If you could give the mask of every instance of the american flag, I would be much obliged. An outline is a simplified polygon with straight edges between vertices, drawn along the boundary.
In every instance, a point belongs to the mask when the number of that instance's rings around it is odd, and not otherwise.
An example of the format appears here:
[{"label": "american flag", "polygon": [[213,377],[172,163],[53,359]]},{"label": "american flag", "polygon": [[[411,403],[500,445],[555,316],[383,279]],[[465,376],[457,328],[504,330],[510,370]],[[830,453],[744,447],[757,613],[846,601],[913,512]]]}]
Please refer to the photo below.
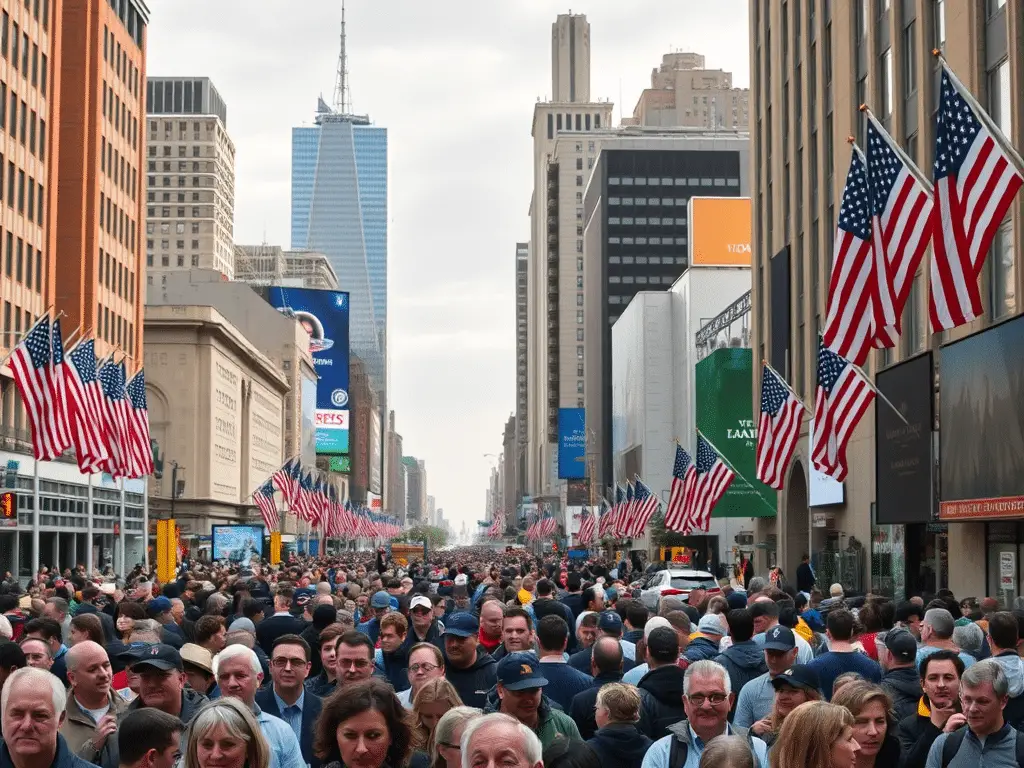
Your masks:
[{"label": "american flag", "polygon": [[254,491],[252,495],[253,500],[259,509],[266,527],[270,531],[275,531],[279,529],[280,525],[280,520],[276,502],[274,496],[275,490],[272,479],[268,479],[265,483]]},{"label": "american flag", "polygon": [[72,446],[70,429],[67,412],[67,399],[65,378],[64,347],[59,316],[53,320],[51,328],[51,346],[53,358],[55,401],[57,405],[54,416],[60,436],[60,443],[65,449]]},{"label": "american flag", "polygon": [[673,476],[669,500],[665,520],[665,525],[667,529],[675,531],[683,530],[686,520],[687,504],[696,479],[696,469],[688,453],[677,442],[672,474]]},{"label": "american flag", "polygon": [[971,99],[946,64],[942,62],[933,175],[935,182],[935,204],[933,214],[933,257],[931,263],[930,317],[933,331],[949,330],[969,322],[983,314],[978,278],[993,238],[1023,180],[1020,171],[1003,148],[1006,139],[981,110],[981,114],[976,113]]},{"label": "american flag", "polygon": [[618,538],[622,538],[626,536],[633,520],[634,502],[634,486],[627,480],[626,487],[625,498],[616,515],[614,530],[614,535]]},{"label": "american flag", "polygon": [[798,440],[804,409],[803,404],[790,388],[772,368],[764,364],[761,385],[761,411],[758,429],[756,455],[756,475],[758,479],[776,490],[781,490],[784,486],[785,471],[791,459]]},{"label": "american flag", "polygon": [[102,388],[97,377],[97,362],[95,354],[95,343],[93,339],[83,339],[66,355],[64,369],[68,408],[69,425],[78,465],[81,471],[87,474],[100,471],[109,456],[103,429],[105,411]]},{"label": "american flag", "polygon": [[285,502],[291,510],[296,511],[300,491],[301,469],[301,462],[297,457],[289,460],[271,477],[277,489],[281,491]]},{"label": "american flag", "polygon": [[589,545],[596,539],[596,514],[592,512],[586,507],[584,507],[581,516],[581,521],[579,530],[577,536],[579,544],[584,545]]},{"label": "american flag", "polygon": [[130,431],[128,419],[128,403],[124,388],[123,370],[120,365],[109,358],[100,368],[98,372],[104,395],[105,436],[110,456],[104,471],[115,477],[126,477],[131,475],[131,458],[128,446]]},{"label": "american flag", "polygon": [[144,477],[153,473],[153,458],[148,419],[148,407],[146,394],[144,370],[140,369],[126,386],[126,392],[131,406],[130,421],[133,454],[137,471],[134,477]]},{"label": "american flag", "polygon": [[877,290],[871,255],[871,234],[867,177],[863,156],[858,148],[854,146],[838,219],[829,289],[827,315],[824,336],[826,345],[834,351],[858,363],[865,361],[872,344],[873,326],[872,308]]},{"label": "american flag", "polygon": [[56,386],[58,371],[55,367],[52,346],[52,323],[47,315],[39,320],[15,348],[8,360],[15,383],[24,403],[32,434],[33,452],[36,459],[51,460],[60,456],[70,445],[65,424],[66,414],[66,403],[60,399],[60,391]]},{"label": "american flag", "polygon": [[544,517],[541,521],[539,528],[539,533],[541,537],[550,537],[556,532],[557,526],[557,520],[551,515],[550,510],[547,510]]},{"label": "american flag", "polygon": [[815,468],[839,481],[844,480],[847,474],[846,450],[855,428],[875,396],[873,388],[857,368],[827,348],[819,338],[819,351],[817,365],[817,384],[812,444],[812,463]]},{"label": "american flag", "polygon": [[630,537],[635,538],[641,536],[649,521],[661,506],[661,499],[647,487],[638,476],[635,477],[634,510],[633,520],[627,533]]},{"label": "american flag", "polygon": [[872,244],[878,302],[875,312],[874,345],[879,348],[894,347],[900,333],[902,314],[917,270],[931,237],[933,206],[930,191],[921,183],[916,167],[912,169],[904,155],[899,152],[891,137],[873,116],[869,114],[867,132],[867,173],[870,193]]},{"label": "american flag", "polygon": [[615,527],[618,513],[625,501],[625,492],[620,485],[615,484],[615,502],[613,506],[603,514],[601,519],[598,533],[599,537],[603,537],[608,534],[614,534]]},{"label": "american flag", "polygon": [[735,477],[735,473],[730,469],[704,437],[698,432],[697,439],[696,464],[696,478],[690,499],[689,512],[684,533],[692,531],[707,532],[709,529],[712,510],[725,493]]}]

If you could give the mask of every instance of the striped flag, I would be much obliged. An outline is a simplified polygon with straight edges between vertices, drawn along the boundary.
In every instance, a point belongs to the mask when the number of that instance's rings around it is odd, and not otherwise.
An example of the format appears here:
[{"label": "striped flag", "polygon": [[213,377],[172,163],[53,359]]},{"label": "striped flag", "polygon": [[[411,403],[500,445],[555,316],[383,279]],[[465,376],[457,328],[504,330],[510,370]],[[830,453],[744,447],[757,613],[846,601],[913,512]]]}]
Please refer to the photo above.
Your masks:
[{"label": "striped flag", "polygon": [[1005,149],[1006,139],[943,61],[941,71],[939,109],[937,116],[933,176],[935,183],[935,204],[933,214],[933,254],[930,273],[930,317],[933,332],[955,328],[980,316],[983,312],[978,280],[984,260],[995,234],[1024,179]]},{"label": "striped flag", "polygon": [[620,485],[615,484],[615,502],[613,506],[603,514],[600,523],[599,532],[599,536],[602,537],[609,534],[614,535],[614,531],[619,510],[623,505],[625,501],[625,492]]},{"label": "striped flag", "polygon": [[638,476],[635,477],[634,510],[633,520],[627,535],[634,538],[641,536],[651,518],[661,506],[661,499],[647,487]]},{"label": "striped flag", "polygon": [[920,182],[920,173],[873,116],[869,114],[867,132],[867,173],[872,221],[872,245],[878,304],[875,311],[874,344],[877,348],[894,347],[899,337],[903,312],[917,270],[932,235],[932,201],[930,191]]},{"label": "striped flag", "polygon": [[859,421],[876,396],[873,388],[856,366],[826,348],[819,338],[817,385],[812,442],[812,463],[815,468],[839,481],[844,480],[848,470],[846,456],[847,446]]},{"label": "striped flag", "polygon": [[687,518],[687,506],[696,478],[696,468],[687,452],[677,442],[673,470],[673,476],[670,494],[665,520],[665,525],[667,529],[675,531],[682,531]]},{"label": "striped flag", "polygon": [[736,475],[725,463],[706,439],[698,432],[696,458],[696,476],[693,492],[690,497],[689,512],[683,533],[688,535],[691,531],[708,532],[712,510],[727,490]]},{"label": "striped flag", "polygon": [[803,404],[791,389],[769,365],[764,364],[761,385],[761,411],[758,429],[756,455],[756,475],[758,479],[776,490],[781,490],[784,485],[785,471],[792,457],[799,436],[804,408]]},{"label": "striped flag", "polygon": [[51,330],[51,348],[53,359],[53,382],[55,407],[53,417],[59,437],[60,444],[66,449],[72,446],[71,436],[67,413],[67,399],[65,378],[64,349],[59,316],[52,321]]},{"label": "striped flag", "polygon": [[864,158],[858,148],[854,145],[839,214],[828,295],[828,304],[824,338],[829,349],[859,364],[865,360],[872,344],[873,326],[872,309],[876,303],[877,283],[872,263],[868,184]]},{"label": "striped flag", "polygon": [[60,391],[56,386],[57,371],[55,367],[52,346],[52,326],[49,316],[44,316],[27,333],[11,354],[9,362],[15,384],[25,406],[32,435],[33,452],[36,459],[51,460],[59,457],[70,444],[64,422],[66,415],[66,403],[60,401]]},{"label": "striped flag", "polygon": [[634,488],[632,484],[627,481],[625,498],[616,516],[614,531],[615,538],[624,538],[632,523],[634,507]]},{"label": "striped flag", "polygon": [[130,405],[130,425],[132,451],[135,461],[137,471],[134,477],[143,477],[152,474],[154,466],[148,419],[148,407],[146,394],[144,370],[140,369],[127,385],[126,390]]},{"label": "striped flag", "polygon": [[589,545],[596,539],[596,521],[595,519],[596,513],[592,512],[585,506],[582,512],[579,531],[577,535],[579,544],[584,545]]},{"label": "striped flag", "polygon": [[103,429],[105,411],[102,388],[97,375],[97,362],[95,354],[95,340],[90,338],[82,340],[66,355],[64,369],[68,408],[69,425],[78,465],[81,471],[87,474],[100,471],[109,457]]},{"label": "striped flag", "polygon": [[256,505],[259,509],[265,525],[268,531],[275,531],[279,529],[280,525],[280,520],[276,502],[274,496],[275,491],[272,479],[268,479],[263,485],[253,492],[252,497]]},{"label": "striped flag", "polygon": [[108,359],[100,368],[98,372],[104,395],[104,426],[106,443],[110,454],[104,470],[113,477],[129,477],[132,471],[131,458],[128,448],[130,431],[128,419],[128,406],[124,386],[124,372],[120,364]]}]

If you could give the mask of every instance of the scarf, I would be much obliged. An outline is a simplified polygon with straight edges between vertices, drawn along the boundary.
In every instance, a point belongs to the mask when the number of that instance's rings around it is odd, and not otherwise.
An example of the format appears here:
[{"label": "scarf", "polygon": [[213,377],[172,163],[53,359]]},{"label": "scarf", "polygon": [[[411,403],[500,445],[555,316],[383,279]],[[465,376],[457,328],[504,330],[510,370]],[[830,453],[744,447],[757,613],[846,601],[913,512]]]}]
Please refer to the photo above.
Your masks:
[{"label": "scarf", "polygon": [[478,640],[479,644],[483,646],[488,653],[492,653],[501,643],[502,639],[500,636],[492,640],[484,635],[482,626],[479,631]]}]

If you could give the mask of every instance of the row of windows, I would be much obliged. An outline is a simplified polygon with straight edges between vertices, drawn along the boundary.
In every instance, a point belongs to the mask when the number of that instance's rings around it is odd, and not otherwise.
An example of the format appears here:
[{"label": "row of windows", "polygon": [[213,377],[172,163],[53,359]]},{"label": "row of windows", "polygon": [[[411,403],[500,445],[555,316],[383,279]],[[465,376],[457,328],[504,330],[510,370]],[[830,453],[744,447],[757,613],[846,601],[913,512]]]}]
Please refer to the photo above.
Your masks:
[{"label": "row of windows", "polygon": [[[23,170],[16,168],[13,162],[7,161],[7,204],[9,208],[16,208],[19,213],[26,216],[28,220],[42,226],[44,210],[44,192],[42,183],[38,183]],[[4,188],[3,179],[3,155],[0,153],[0,201],[2,201]]]},{"label": "row of windows", "polygon": [[101,284],[121,298],[131,303],[135,301],[134,276],[129,269],[114,259],[113,255],[101,249],[98,264],[98,279]]},{"label": "row of windows", "polygon": [[[162,211],[159,215],[160,218],[171,218],[171,207],[163,207],[158,210]],[[200,207],[195,206],[191,208],[191,215],[194,219],[203,217]],[[153,207],[147,207],[147,213],[148,217],[153,218],[157,217],[157,208]],[[184,218],[186,209],[180,206],[177,210],[177,218]]]},{"label": "row of windows", "polygon": [[32,326],[32,313],[12,305],[10,301],[4,301],[3,330],[4,346],[11,347],[20,339],[23,331],[28,331]]},{"label": "row of windows", "polygon": [[17,22],[11,22],[7,10],[0,17],[0,55],[9,60],[14,70],[19,71],[23,77],[30,79],[33,87],[39,87],[43,96],[47,95],[48,79],[48,60],[45,52],[41,53],[37,43],[30,41],[27,33],[21,30]]},{"label": "row of windows", "polygon": [[547,118],[547,133],[549,141],[553,139],[555,131],[582,131],[599,130],[601,126],[601,115],[597,113],[566,113],[552,114],[548,113]]},{"label": "row of windows", "polygon": [[639,245],[662,245],[666,246],[677,245],[687,245],[687,237],[630,237],[608,236],[608,244]]},{"label": "row of windows", "polygon": [[[160,224],[160,234],[165,235],[170,235],[170,222],[164,222]],[[175,226],[176,234],[180,235],[185,233],[185,226],[184,222],[177,222]],[[197,222],[191,222],[191,234],[200,234],[200,224]],[[147,235],[155,234],[156,225],[152,222],[147,222]]]},{"label": "row of windows", "polygon": [[643,285],[652,284],[660,284],[671,285],[678,279],[678,275],[639,275],[635,276],[631,275],[609,275],[608,280],[609,284],[639,284]]},{"label": "row of windows", "polygon": [[[191,173],[212,173],[216,171],[215,162],[205,162],[191,161]],[[177,166],[177,173],[181,174],[189,171],[189,163],[186,161],[178,161]],[[158,163],[154,161],[148,161],[148,171],[150,174],[158,172]],[[169,160],[162,163],[162,171],[165,173],[172,173],[172,164]]]},{"label": "row of windows", "polygon": [[38,117],[36,111],[29,108],[25,101],[20,99],[12,88],[8,99],[8,87],[6,83],[0,83],[0,130],[6,129],[12,139],[17,140],[42,162],[45,162],[46,142],[46,121]]},{"label": "row of windows", "polygon": [[[204,177],[194,176],[190,177],[182,176],[177,176],[175,186],[179,188],[185,187],[190,184],[191,187],[209,186],[210,187],[215,186],[215,179],[208,177]],[[175,177],[168,175],[161,177],[162,187],[171,187]],[[157,187],[157,176],[147,176],[147,182],[149,188]]]},{"label": "row of windows", "polygon": [[143,46],[143,41],[146,24],[139,12],[135,3],[131,0],[108,0],[109,5],[121,21],[128,33],[141,50]]},{"label": "row of windows", "polygon": [[[170,250],[170,240],[161,240],[161,250]],[[191,242],[191,248],[194,250],[200,248],[200,241],[194,238]],[[185,248],[185,240],[176,240],[176,248],[180,250]],[[151,250],[154,248],[155,241],[151,239],[147,239],[147,248]]]},{"label": "row of windows", "polygon": [[611,226],[674,226],[687,227],[687,222],[686,218],[639,217],[609,217],[607,223]]},{"label": "row of windows", "polygon": [[666,256],[659,257],[655,256],[608,256],[607,260],[609,264],[622,264],[626,265],[639,264],[670,264],[685,265],[687,262],[687,257],[683,256],[676,256],[672,257]]},{"label": "row of windows", "polygon": [[735,178],[707,177],[687,177],[683,178],[663,177],[609,177],[608,186],[689,186],[708,187],[712,186],[725,187],[739,187],[739,179]]},{"label": "row of windows", "polygon": [[[186,193],[179,192],[175,194],[175,202],[182,203],[186,202]],[[160,202],[172,202],[170,192],[160,193]],[[157,193],[150,190],[147,194],[147,202],[157,202]],[[191,192],[191,202],[201,202],[200,192]]]},{"label": "row of windows", "polygon": [[99,217],[100,228],[116,239],[124,247],[134,252],[135,248],[136,228],[136,222],[112,200],[101,192],[100,196]]},{"label": "row of windows", "polygon": [[[200,257],[197,253],[190,256],[191,267],[195,268],[200,266]],[[176,259],[176,266],[179,268],[185,268],[185,255],[181,254],[177,254]],[[170,266],[170,255],[165,254],[161,256],[161,266],[166,268]],[[154,267],[154,255],[151,253],[147,253],[147,267]],[[148,284],[153,284],[151,279]]]},{"label": "row of windows", "polygon": [[99,336],[109,343],[127,350],[134,349],[134,330],[131,324],[124,318],[119,316],[107,307],[100,305],[97,312],[98,330]]},{"label": "row of windows", "polygon": [[131,199],[135,201],[138,180],[137,171],[126,158],[120,155],[111,142],[107,142],[105,135],[101,139],[101,170],[123,191],[130,195]]},{"label": "row of windows", "polygon": [[[163,146],[162,156],[167,157],[172,157],[172,148],[169,144]],[[196,158],[201,157],[201,147],[193,144],[191,156]],[[150,144],[148,148],[148,157],[157,157],[157,146]],[[187,156],[187,147],[183,145],[178,147],[178,157],[183,158]],[[211,145],[211,156],[215,150]]]},{"label": "row of windows", "polygon": [[4,275],[32,290],[41,291],[43,287],[42,282],[42,274],[43,258],[41,250],[35,249],[21,238],[15,238],[11,232],[7,232],[3,239],[4,245]]},{"label": "row of windows", "polygon": [[616,197],[609,196],[608,201],[608,205],[620,205],[629,206],[633,205],[642,206],[670,206],[687,207],[690,198],[680,198],[638,197]]},{"label": "row of windows", "polygon": [[113,125],[114,129],[128,142],[130,142],[133,149],[137,149],[138,133],[138,119],[132,115],[127,103],[122,101],[107,84],[104,79],[103,86],[103,97],[102,106],[104,118]]},{"label": "row of windows", "polygon": [[114,34],[104,25],[104,61],[110,65],[129,91],[135,98],[139,98],[140,73],[130,59],[127,53],[116,40]]}]

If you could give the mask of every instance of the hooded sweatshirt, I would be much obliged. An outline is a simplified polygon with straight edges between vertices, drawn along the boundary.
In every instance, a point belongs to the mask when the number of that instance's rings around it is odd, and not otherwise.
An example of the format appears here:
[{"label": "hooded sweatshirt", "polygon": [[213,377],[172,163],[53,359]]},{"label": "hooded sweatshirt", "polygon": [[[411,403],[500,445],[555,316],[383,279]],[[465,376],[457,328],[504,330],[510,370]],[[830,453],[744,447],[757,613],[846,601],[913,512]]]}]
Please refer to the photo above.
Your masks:
[{"label": "hooded sweatshirt", "polygon": [[668,727],[686,717],[682,701],[685,671],[672,663],[649,671],[637,685],[641,692],[641,727],[645,734],[654,741],[668,734]]},{"label": "hooded sweatshirt", "polygon": [[[763,649],[755,642],[751,640],[734,644],[714,659],[726,669],[729,675],[732,691],[740,691],[746,683],[767,672]],[[735,711],[735,701],[732,709]]]},{"label": "hooded sweatshirt", "polygon": [[489,654],[480,652],[478,648],[476,661],[469,668],[461,669],[454,667],[444,653],[446,671],[445,677],[456,689],[464,705],[481,709],[486,705],[487,693],[496,683],[496,675],[497,663]]},{"label": "hooded sweatshirt", "polygon": [[592,738],[587,741],[597,754],[601,762],[602,768],[640,768],[644,755],[653,742],[632,724],[613,723],[598,730]]},{"label": "hooded sweatshirt", "polygon": [[683,655],[690,663],[706,659],[713,659],[719,655],[719,643],[700,633],[695,633],[690,636],[690,641]]},{"label": "hooded sweatshirt", "polygon": [[1013,651],[1001,651],[999,654],[990,658],[1002,668],[1007,678],[1009,699],[1003,713],[1005,721],[1018,730],[1024,731],[1024,660]]},{"label": "hooded sweatshirt", "polygon": [[893,701],[893,709],[897,721],[901,721],[907,717],[916,714],[919,701],[922,697],[922,692],[919,675],[914,667],[902,667],[887,671],[883,676],[881,684]]}]

